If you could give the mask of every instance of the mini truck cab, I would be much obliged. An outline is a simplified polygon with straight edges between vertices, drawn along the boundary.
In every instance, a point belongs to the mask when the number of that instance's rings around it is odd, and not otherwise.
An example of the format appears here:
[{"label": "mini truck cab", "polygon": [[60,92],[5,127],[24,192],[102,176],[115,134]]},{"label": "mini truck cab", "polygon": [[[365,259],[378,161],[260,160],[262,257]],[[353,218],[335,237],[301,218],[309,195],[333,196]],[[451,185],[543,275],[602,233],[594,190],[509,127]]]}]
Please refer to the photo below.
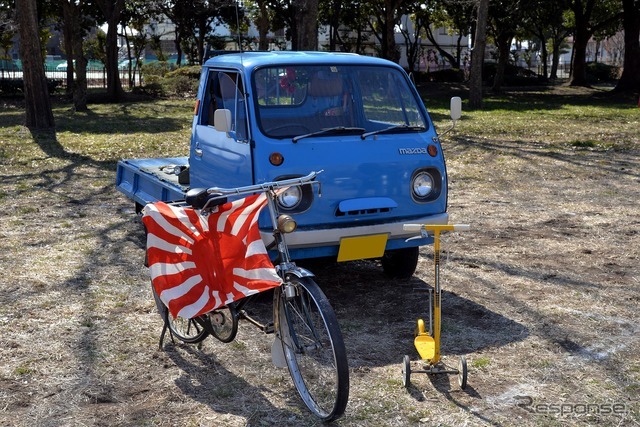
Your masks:
[{"label": "mini truck cab", "polygon": [[[189,188],[214,187],[231,188],[304,176],[311,171],[324,171],[316,178],[321,184],[321,192],[314,192],[310,186],[292,188],[279,197],[279,210],[295,217],[298,230],[286,236],[292,259],[332,257],[342,261],[380,257],[385,272],[394,277],[409,277],[416,268],[419,246],[430,243],[428,238],[407,240],[414,233],[403,231],[404,223],[447,224],[447,175],[441,144],[427,111],[405,71],[397,64],[381,59],[351,54],[320,52],[247,52],[221,55],[207,61],[203,67],[192,125],[189,158],[121,160],[118,166],[117,188],[136,202],[138,207],[150,202],[182,199]],[[260,223],[267,248],[270,242],[268,213],[263,211]],[[452,119],[459,117],[459,97],[457,105],[452,102]]]}]

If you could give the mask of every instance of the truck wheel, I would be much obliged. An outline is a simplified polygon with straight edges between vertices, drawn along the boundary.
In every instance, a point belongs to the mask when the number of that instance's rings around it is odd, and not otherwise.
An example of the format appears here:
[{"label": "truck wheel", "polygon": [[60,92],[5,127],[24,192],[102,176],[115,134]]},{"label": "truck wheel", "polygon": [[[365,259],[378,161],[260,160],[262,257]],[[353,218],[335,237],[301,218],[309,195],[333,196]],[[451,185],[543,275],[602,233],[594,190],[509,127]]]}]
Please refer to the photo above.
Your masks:
[{"label": "truck wheel", "polygon": [[398,278],[403,279],[410,278],[415,272],[417,265],[419,253],[419,247],[412,247],[386,251],[381,260],[384,273],[391,278]]}]

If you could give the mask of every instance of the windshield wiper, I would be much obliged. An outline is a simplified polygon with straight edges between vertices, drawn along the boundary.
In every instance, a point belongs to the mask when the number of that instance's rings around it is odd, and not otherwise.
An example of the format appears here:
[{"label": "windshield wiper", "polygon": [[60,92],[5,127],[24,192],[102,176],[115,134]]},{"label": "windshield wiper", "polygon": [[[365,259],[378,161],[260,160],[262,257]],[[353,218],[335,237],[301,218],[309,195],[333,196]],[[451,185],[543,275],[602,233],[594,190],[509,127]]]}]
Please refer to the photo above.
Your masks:
[{"label": "windshield wiper", "polygon": [[361,138],[364,140],[369,136],[395,131],[422,131],[426,129],[425,126],[401,124],[397,124],[399,125],[394,125],[387,128],[382,129],[361,134]]},{"label": "windshield wiper", "polygon": [[331,135],[339,134],[343,134],[347,135],[352,134],[362,134],[366,129],[359,127],[352,127],[338,126],[336,127],[326,128],[313,132],[306,134],[300,135],[292,138],[293,143],[296,143],[300,140],[304,138],[322,135],[326,135],[333,134]]}]

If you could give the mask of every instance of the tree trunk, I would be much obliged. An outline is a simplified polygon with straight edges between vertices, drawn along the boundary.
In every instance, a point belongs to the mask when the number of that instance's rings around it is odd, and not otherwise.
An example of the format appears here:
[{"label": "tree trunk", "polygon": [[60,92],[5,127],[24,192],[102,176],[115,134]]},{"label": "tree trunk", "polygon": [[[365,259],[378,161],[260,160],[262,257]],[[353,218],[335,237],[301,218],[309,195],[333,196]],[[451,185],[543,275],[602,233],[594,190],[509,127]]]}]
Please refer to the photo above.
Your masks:
[{"label": "tree trunk", "polygon": [[496,65],[496,72],[493,84],[492,91],[499,92],[504,82],[505,70],[508,63],[510,52],[510,45],[513,38],[513,33],[507,32],[503,32],[497,37],[496,43],[499,51],[498,62]]},{"label": "tree trunk", "polygon": [[554,34],[552,37],[552,57],[551,68],[549,76],[550,80],[555,80],[558,78],[558,74],[557,74],[559,66],[560,54],[561,46],[565,38],[565,34],[559,35],[561,34]]},{"label": "tree trunk", "polygon": [[460,63],[459,62],[459,55],[457,60],[453,55],[442,48],[438,42],[436,37],[433,33],[431,26],[427,26],[425,29],[425,33],[428,39],[444,60],[446,60],[454,68],[459,68]]},{"label": "tree trunk", "polygon": [[548,75],[548,54],[547,45],[546,47],[547,40],[541,32],[540,38],[541,40],[541,54],[543,62],[543,76],[545,80],[547,79]]},{"label": "tree trunk", "polygon": [[73,95],[74,111],[88,111],[87,102],[87,67],[88,61],[83,51],[83,43],[82,30],[79,24],[76,29],[74,48],[76,63],[76,81],[74,85]]},{"label": "tree trunk", "polygon": [[182,40],[181,33],[176,28],[174,44],[176,50],[177,56],[177,65],[180,66],[182,61],[183,53],[181,44]]},{"label": "tree trunk", "polygon": [[392,61],[398,63],[400,58],[399,53],[396,48],[395,37],[396,9],[402,4],[404,0],[384,0],[385,14],[384,18],[385,26],[385,32],[383,36],[384,40],[382,54],[384,58]]},{"label": "tree trunk", "polygon": [[573,47],[572,70],[572,76],[570,84],[572,86],[589,86],[586,76],[586,49],[591,35],[587,30],[578,29],[575,34]]},{"label": "tree trunk", "polygon": [[318,51],[318,0],[297,0],[297,13],[296,17],[297,23],[297,28],[296,39],[297,37],[296,49],[303,51]]},{"label": "tree trunk", "polygon": [[265,51],[269,49],[269,42],[267,38],[270,24],[266,0],[258,0],[257,2],[259,9],[259,15],[256,21],[256,25],[258,29],[259,37],[259,43],[258,50]]},{"label": "tree trunk", "polygon": [[31,129],[52,129],[55,125],[48,89],[38,30],[36,0],[16,0],[16,12],[20,38],[20,53],[23,65],[23,79],[26,110],[25,126]]},{"label": "tree trunk", "polygon": [[67,82],[66,93],[69,95],[73,93],[73,87],[74,83],[73,78],[73,36],[74,14],[74,5],[63,0],[62,5],[63,25],[62,29],[63,37],[63,41],[67,56]]},{"label": "tree trunk", "polygon": [[635,5],[633,0],[622,0],[623,6],[623,24],[625,36],[625,47],[623,68],[623,72],[614,91],[621,92],[640,92],[640,11]]},{"label": "tree trunk", "polygon": [[121,13],[124,7],[124,0],[98,0],[97,2],[104,15],[108,25],[108,29],[106,37],[106,61],[105,65],[107,77],[107,95],[110,100],[115,101],[121,100],[124,96],[124,92],[122,88],[118,70],[118,57],[117,34],[117,27],[120,22]]},{"label": "tree trunk", "polygon": [[342,8],[342,2],[339,0],[334,0],[332,3],[332,10],[331,14],[329,18],[329,51],[335,51],[336,49],[339,38],[338,32],[340,27],[340,16]]},{"label": "tree trunk", "polygon": [[[208,28],[210,24],[208,19],[206,17],[202,17],[198,23],[198,35],[196,38],[196,47],[198,59],[198,64],[204,64],[205,48],[205,40]],[[242,49],[241,43],[239,39],[235,39],[239,42],[238,51]],[[160,47],[160,42],[158,44]]]},{"label": "tree trunk", "polygon": [[550,70],[549,77],[552,81],[557,79],[557,73],[559,65],[559,53],[560,49],[554,45],[553,49],[552,58],[551,68]]},{"label": "tree trunk", "polygon": [[484,55],[486,43],[486,29],[489,4],[489,0],[479,0],[477,16],[477,21],[476,30],[474,38],[474,46],[472,52],[470,78],[470,109],[478,109],[482,108],[482,72],[484,61]]},{"label": "tree trunk", "polygon": [[573,50],[571,66],[571,77],[570,86],[589,86],[586,77],[586,51],[588,43],[593,33],[590,24],[594,4],[596,0],[586,0],[584,3],[580,0],[574,0],[571,5],[575,18],[575,22]]}]

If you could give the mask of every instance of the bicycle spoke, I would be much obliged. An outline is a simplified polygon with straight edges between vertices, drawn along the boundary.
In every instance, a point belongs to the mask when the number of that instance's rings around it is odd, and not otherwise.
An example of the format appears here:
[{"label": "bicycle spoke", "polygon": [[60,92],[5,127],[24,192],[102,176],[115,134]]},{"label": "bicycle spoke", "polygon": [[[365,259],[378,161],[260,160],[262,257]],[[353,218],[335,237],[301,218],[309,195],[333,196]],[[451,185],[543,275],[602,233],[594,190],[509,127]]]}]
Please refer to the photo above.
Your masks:
[{"label": "bicycle spoke", "polygon": [[295,298],[286,298],[280,292],[277,302],[279,306],[279,329],[286,361],[295,385],[305,404],[318,416],[326,421],[332,420],[343,414],[348,398],[348,368],[344,346],[334,313],[324,295],[310,278],[293,280],[297,289]]}]

